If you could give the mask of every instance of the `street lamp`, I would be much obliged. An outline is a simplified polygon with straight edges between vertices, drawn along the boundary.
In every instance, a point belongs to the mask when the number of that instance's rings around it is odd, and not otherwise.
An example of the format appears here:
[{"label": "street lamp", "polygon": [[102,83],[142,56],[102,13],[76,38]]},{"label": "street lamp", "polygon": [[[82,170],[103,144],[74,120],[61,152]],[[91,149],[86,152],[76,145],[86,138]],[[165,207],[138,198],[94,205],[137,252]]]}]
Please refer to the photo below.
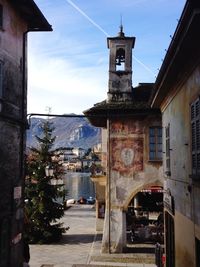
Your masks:
[{"label": "street lamp", "polygon": [[50,177],[51,179],[50,184],[53,185],[61,185],[63,184],[63,180],[61,179],[59,179],[53,178],[54,174],[54,169],[49,165],[48,164],[45,168],[45,173],[46,177]]},{"label": "street lamp", "polygon": [[54,171],[52,167],[48,165],[45,167],[45,173],[46,177],[53,177],[53,173]]},{"label": "street lamp", "polygon": [[50,177],[51,179],[50,180],[50,184],[53,185],[57,185],[57,179],[53,178],[54,174],[54,170],[51,165],[47,165],[45,168],[45,173],[46,177]]},{"label": "street lamp", "polygon": [[46,177],[50,177],[51,178],[49,182],[50,185],[54,186],[58,186],[58,190],[61,192],[63,192],[63,202],[64,204],[65,197],[65,193],[63,179],[59,179],[53,178],[54,174],[54,170],[51,165],[47,165],[45,168],[45,173]]}]

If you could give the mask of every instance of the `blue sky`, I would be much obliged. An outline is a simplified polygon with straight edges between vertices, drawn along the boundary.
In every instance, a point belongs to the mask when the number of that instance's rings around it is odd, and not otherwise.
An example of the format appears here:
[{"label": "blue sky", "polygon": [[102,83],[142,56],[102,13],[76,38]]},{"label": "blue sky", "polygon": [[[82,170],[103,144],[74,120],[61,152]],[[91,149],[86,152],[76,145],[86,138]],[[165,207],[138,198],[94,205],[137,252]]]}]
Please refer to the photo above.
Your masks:
[{"label": "blue sky", "polygon": [[81,0],[34,0],[53,28],[53,32],[37,32],[29,33],[28,44],[28,112],[45,113],[49,106],[53,114],[75,113],[80,114],[85,110],[91,107],[96,103],[106,99],[108,88],[108,61],[109,51],[107,48],[107,35],[111,37],[116,36],[119,30],[120,20],[121,14],[125,35],[128,36],[135,36],[136,40],[135,47],[133,51],[133,86],[135,86],[140,82],[154,82],[171,39],[170,35],[173,35],[185,3],[185,0]]}]

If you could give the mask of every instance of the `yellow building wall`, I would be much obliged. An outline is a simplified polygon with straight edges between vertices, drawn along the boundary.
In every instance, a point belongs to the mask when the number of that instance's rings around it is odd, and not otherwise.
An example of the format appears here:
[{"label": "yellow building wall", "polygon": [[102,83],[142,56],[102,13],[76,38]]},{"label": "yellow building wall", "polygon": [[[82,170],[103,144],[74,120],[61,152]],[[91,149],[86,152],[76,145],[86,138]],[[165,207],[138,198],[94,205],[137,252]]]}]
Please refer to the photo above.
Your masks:
[{"label": "yellow building wall", "polygon": [[168,125],[170,125],[170,148],[171,176],[167,176],[165,173],[166,169],[166,161],[164,153],[163,166],[165,181],[165,190],[169,190],[174,199],[175,209],[175,214],[174,218],[175,226],[175,256],[176,267],[195,267],[195,237],[200,238],[200,192],[199,181],[197,184],[191,177],[192,172],[191,169],[191,128],[190,111],[191,103],[199,97],[200,93],[200,67],[197,67],[189,77],[185,77],[185,81],[177,87],[171,88],[172,89],[170,93],[163,102],[161,108],[163,115],[163,151],[166,152],[166,147],[165,130]]},{"label": "yellow building wall", "polygon": [[195,267],[195,253],[194,255],[195,249],[194,228],[194,226],[193,222],[186,217],[181,214],[182,213],[176,212],[175,215],[175,257],[176,267],[181,267],[186,266],[191,267]]}]

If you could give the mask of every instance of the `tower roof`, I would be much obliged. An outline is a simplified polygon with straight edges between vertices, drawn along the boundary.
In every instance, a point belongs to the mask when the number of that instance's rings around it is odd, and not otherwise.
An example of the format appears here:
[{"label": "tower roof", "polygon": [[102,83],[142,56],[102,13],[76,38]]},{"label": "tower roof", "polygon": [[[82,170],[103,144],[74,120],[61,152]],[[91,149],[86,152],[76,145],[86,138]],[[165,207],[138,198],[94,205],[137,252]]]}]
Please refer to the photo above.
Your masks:
[{"label": "tower roof", "polygon": [[120,32],[118,33],[118,37],[123,37],[121,38],[125,37],[125,35],[123,31],[123,26],[121,22],[120,28]]},{"label": "tower roof", "polygon": [[124,41],[131,40],[132,42],[132,48],[134,48],[135,43],[135,39],[137,38],[133,37],[129,37],[125,36],[125,35],[122,31],[123,36],[120,35],[121,32],[119,32],[119,35],[115,37],[108,37],[107,40],[107,47],[110,48],[109,42],[111,41],[124,40]]},{"label": "tower roof", "polygon": [[135,40],[136,38],[135,37],[131,37],[125,36],[125,34],[123,30],[123,29],[122,20],[119,29],[120,27],[120,31],[119,31],[117,36],[113,37],[108,37],[107,40],[107,46],[109,49],[109,41],[121,40],[128,41],[126,40],[131,40],[132,42],[132,48],[134,48]]},{"label": "tower roof", "polygon": [[155,108],[151,108],[150,103],[151,95],[153,90],[154,84],[152,83],[140,83],[139,85],[133,88],[132,101],[124,102],[114,102],[109,103],[105,100],[101,102],[96,104],[91,108],[82,112],[85,114],[85,115],[94,126],[99,127],[106,127],[107,119],[110,118],[125,117],[123,118],[138,116],[136,117],[141,117],[146,116],[150,114],[160,114],[160,110]]}]

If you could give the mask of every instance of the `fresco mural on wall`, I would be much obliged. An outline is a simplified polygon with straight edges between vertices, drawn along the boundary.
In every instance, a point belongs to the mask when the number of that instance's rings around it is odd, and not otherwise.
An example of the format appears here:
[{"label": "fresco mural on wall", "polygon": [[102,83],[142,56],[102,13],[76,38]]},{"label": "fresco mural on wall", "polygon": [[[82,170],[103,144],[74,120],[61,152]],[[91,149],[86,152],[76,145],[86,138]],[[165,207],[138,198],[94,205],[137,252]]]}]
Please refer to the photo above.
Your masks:
[{"label": "fresco mural on wall", "polygon": [[111,134],[121,134],[125,135],[130,134],[142,134],[143,132],[142,127],[140,121],[135,121],[125,120],[122,122],[112,122],[111,127]]},{"label": "fresco mural on wall", "polygon": [[143,171],[143,139],[138,137],[133,138],[135,137],[123,138],[120,137],[116,138],[112,138],[110,143],[111,147],[111,158],[112,162],[111,166],[112,170],[120,172],[121,175],[131,176],[132,174],[136,172]]}]

